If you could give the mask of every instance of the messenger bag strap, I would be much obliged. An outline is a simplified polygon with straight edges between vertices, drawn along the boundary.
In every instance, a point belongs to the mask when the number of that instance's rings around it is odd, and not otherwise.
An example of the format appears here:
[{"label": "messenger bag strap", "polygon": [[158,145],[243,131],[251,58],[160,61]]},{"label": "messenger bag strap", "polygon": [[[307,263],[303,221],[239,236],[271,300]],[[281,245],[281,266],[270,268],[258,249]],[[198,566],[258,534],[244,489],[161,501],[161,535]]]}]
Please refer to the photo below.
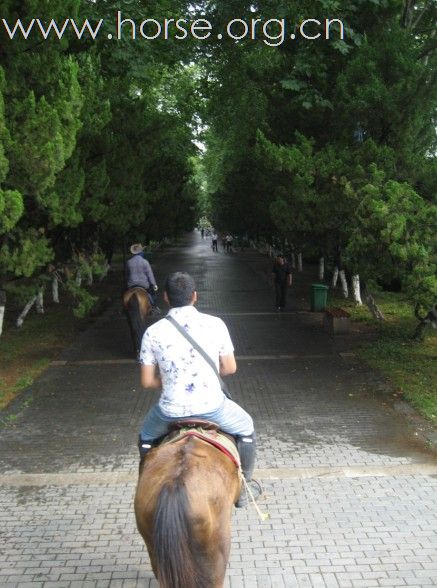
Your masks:
[{"label": "messenger bag strap", "polygon": [[173,317],[167,315],[165,318],[185,337],[198,352],[208,363],[213,370],[219,381],[221,388],[223,392],[227,398],[232,399],[230,393],[226,384],[221,377],[213,360],[186,331]]}]

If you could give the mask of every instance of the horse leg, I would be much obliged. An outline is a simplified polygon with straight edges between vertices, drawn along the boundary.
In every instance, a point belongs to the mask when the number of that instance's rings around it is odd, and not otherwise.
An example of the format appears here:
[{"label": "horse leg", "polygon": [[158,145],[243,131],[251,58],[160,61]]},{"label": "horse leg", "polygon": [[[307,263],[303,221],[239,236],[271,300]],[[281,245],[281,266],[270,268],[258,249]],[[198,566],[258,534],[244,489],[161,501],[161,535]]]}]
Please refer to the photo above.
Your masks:
[{"label": "horse leg", "polygon": [[127,318],[132,345],[133,352],[137,354],[137,342],[132,322],[129,311],[127,308],[125,312]]},{"label": "horse leg", "polygon": [[142,339],[146,325],[143,315],[141,302],[136,294],[131,296],[128,302],[128,308],[127,308],[131,326],[131,330],[135,353],[138,354],[140,351]]}]

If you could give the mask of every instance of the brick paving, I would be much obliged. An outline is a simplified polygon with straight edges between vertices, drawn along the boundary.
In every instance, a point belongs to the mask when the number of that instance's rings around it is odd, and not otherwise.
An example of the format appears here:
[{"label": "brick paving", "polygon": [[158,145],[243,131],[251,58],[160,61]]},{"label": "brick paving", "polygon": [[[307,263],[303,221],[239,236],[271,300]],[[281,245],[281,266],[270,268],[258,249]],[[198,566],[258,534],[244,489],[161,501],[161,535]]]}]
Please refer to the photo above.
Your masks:
[{"label": "brick paving", "polygon": [[[360,587],[437,586],[437,462],[435,450],[418,434],[419,430],[398,411],[383,379],[355,359],[352,348],[361,335],[354,332],[334,339],[323,332],[320,313],[309,313],[309,284],[315,280],[314,268],[295,277],[289,312],[278,314],[272,310],[273,294],[267,280],[270,261],[255,251],[213,254],[208,244],[196,234],[187,238],[181,246],[156,254],[154,261],[160,285],[168,272],[183,269],[193,274],[198,284],[199,309],[224,317],[234,340],[239,367],[237,374],[228,379],[234,398],[253,414],[260,440],[258,471],[266,491],[259,506],[271,516],[262,522],[253,508],[234,510],[233,541],[225,588]],[[140,389],[126,322],[116,303],[63,354],[14,405],[0,415],[3,425],[0,431],[0,586],[13,588],[40,587],[157,587],[143,543],[136,531],[133,510],[137,460],[135,440],[142,417],[156,396]]]}]

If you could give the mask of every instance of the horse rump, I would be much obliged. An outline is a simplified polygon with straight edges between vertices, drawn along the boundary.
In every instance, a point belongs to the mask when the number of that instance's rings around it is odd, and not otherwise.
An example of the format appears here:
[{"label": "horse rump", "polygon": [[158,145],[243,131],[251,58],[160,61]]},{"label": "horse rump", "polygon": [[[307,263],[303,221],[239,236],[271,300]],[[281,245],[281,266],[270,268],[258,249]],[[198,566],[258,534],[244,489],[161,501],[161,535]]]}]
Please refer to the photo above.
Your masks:
[{"label": "horse rump", "polygon": [[139,353],[143,336],[147,326],[146,318],[150,310],[151,306],[146,291],[140,295],[144,297],[144,301],[139,299],[140,294],[138,292],[133,292],[129,297],[125,304],[125,308],[127,315],[131,332],[134,349],[135,353]]},{"label": "horse rump", "polygon": [[231,534],[230,524],[233,505],[239,492],[240,482],[235,464],[227,456],[205,441],[191,436],[173,443],[164,444],[149,452],[140,471],[135,498],[135,512],[138,529],[147,546],[153,570],[161,588],[223,588],[230,548]]}]

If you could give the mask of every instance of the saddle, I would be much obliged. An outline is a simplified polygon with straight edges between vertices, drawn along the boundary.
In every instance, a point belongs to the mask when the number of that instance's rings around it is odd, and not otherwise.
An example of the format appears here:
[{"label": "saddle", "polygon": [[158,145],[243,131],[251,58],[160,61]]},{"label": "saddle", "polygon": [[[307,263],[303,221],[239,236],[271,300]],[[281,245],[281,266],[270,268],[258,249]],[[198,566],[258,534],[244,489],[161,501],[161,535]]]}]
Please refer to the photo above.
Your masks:
[{"label": "saddle", "polygon": [[203,419],[184,418],[176,421],[170,424],[170,433],[163,439],[162,444],[167,443],[173,443],[189,436],[194,436],[208,443],[216,448],[230,458],[237,468],[240,468],[241,464],[240,458],[234,438],[229,435],[218,430],[218,425],[210,421]]}]

